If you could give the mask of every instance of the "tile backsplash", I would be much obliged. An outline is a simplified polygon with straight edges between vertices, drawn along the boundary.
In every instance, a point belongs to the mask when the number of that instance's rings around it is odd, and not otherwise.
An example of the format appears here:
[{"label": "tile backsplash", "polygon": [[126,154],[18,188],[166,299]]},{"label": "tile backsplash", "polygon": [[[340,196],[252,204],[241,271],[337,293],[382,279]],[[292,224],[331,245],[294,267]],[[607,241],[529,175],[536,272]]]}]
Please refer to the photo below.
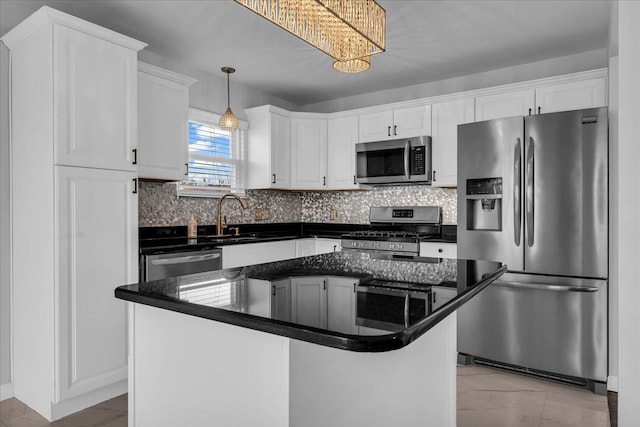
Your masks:
[{"label": "tile backsplash", "polygon": [[[443,207],[443,224],[456,224],[456,190],[436,188],[424,185],[407,186],[377,187],[370,191],[302,192],[296,192],[265,190],[248,190],[246,196],[250,208],[243,211],[236,200],[226,198],[223,204],[223,212],[229,223],[323,222],[363,224],[368,223],[369,206],[403,206],[418,205]],[[192,213],[199,224],[215,224],[217,199],[205,198],[177,197],[176,185],[172,183],[141,182],[139,187],[139,226],[173,226],[186,225]],[[254,221],[254,210],[257,208],[269,210],[269,219]],[[336,213],[336,220],[330,220],[330,213],[333,208]]]}]

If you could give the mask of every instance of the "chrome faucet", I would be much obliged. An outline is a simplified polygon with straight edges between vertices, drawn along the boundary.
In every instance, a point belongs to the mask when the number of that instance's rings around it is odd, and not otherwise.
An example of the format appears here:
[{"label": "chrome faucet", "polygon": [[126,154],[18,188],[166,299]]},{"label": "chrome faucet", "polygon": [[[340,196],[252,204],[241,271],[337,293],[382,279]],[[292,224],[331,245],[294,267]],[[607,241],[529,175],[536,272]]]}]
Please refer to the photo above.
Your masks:
[{"label": "chrome faucet", "polygon": [[[222,196],[218,201],[217,207],[216,226],[216,236],[222,236],[224,228],[226,228],[226,217],[225,219],[225,223],[223,226],[222,205],[222,201],[227,197],[233,197],[239,201],[243,209],[248,209],[248,204],[246,200],[237,195],[232,193],[229,193]],[[238,230],[236,230],[237,235]]]}]

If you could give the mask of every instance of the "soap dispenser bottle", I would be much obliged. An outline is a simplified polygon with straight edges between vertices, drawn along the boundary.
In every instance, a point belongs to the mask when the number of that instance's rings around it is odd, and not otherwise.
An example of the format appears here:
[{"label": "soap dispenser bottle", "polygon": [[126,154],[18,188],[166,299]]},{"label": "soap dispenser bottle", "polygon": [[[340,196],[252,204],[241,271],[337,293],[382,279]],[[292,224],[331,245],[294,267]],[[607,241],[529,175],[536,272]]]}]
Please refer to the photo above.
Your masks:
[{"label": "soap dispenser bottle", "polygon": [[193,214],[192,214],[188,222],[187,231],[187,238],[190,239],[197,239],[197,222]]}]

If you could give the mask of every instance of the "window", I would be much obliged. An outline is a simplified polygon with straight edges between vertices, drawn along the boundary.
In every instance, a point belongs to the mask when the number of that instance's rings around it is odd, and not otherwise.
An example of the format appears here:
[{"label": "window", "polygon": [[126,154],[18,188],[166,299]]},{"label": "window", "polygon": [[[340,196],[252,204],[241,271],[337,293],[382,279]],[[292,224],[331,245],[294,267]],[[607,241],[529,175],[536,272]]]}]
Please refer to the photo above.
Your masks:
[{"label": "window", "polygon": [[189,150],[188,173],[188,180],[178,184],[178,195],[196,197],[218,197],[226,193],[233,193],[244,194],[246,167],[246,122],[240,122],[239,129],[233,132],[222,130],[218,125],[219,115],[196,109],[190,109],[189,115],[188,138]]}]

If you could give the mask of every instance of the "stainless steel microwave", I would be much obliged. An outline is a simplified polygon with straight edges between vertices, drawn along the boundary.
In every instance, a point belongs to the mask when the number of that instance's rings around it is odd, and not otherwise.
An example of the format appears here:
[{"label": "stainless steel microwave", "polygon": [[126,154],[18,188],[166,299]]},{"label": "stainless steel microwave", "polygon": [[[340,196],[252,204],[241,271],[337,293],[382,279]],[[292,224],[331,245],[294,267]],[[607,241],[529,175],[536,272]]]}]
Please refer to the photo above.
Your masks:
[{"label": "stainless steel microwave", "polygon": [[356,144],[356,182],[366,184],[390,184],[431,183],[431,136],[422,136],[410,138]]}]

